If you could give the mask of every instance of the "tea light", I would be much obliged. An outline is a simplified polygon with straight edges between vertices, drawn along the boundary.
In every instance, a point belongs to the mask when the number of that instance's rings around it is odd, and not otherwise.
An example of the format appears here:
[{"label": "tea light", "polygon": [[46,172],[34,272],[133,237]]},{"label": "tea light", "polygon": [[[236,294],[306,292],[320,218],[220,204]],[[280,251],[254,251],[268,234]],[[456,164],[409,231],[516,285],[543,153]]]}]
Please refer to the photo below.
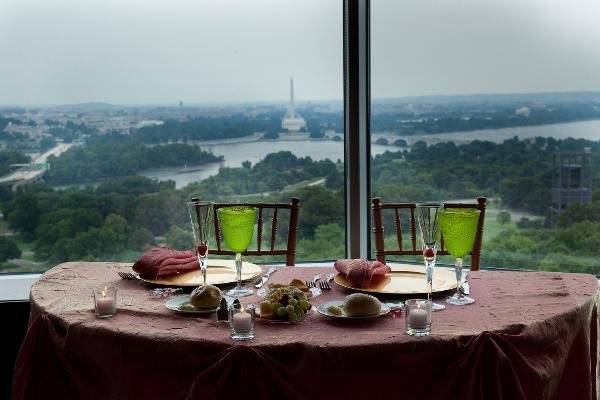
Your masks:
[{"label": "tea light", "polygon": [[246,340],[254,338],[255,309],[253,305],[249,305],[245,307],[236,307],[232,306],[229,311],[230,335],[233,340]]},{"label": "tea light", "polygon": [[410,299],[405,302],[406,328],[407,335],[422,336],[430,335],[431,325],[431,306],[432,302],[428,300],[414,299]]},{"label": "tea light", "polygon": [[250,314],[246,312],[239,312],[241,313],[234,314],[233,317],[233,327],[235,331],[248,331],[251,329],[252,323]]},{"label": "tea light", "polygon": [[113,316],[116,312],[116,288],[113,284],[109,286],[105,286],[94,291],[95,309],[96,315],[100,318],[108,318]]},{"label": "tea light", "polygon": [[419,329],[424,329],[427,325],[428,314],[426,310],[418,309],[413,309],[409,315],[409,323],[412,328]]}]

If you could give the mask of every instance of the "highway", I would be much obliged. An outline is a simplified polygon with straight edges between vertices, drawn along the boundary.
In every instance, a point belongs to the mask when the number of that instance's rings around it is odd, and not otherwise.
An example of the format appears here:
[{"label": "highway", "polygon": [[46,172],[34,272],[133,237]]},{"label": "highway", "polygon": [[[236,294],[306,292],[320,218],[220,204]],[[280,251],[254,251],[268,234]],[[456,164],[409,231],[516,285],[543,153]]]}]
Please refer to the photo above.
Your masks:
[{"label": "highway", "polygon": [[15,187],[26,183],[35,181],[41,178],[47,172],[47,160],[50,155],[58,156],[69,149],[74,144],[70,143],[59,143],[51,149],[40,155],[31,161],[30,165],[21,168],[5,176],[0,178],[0,185],[5,184],[10,184]]}]

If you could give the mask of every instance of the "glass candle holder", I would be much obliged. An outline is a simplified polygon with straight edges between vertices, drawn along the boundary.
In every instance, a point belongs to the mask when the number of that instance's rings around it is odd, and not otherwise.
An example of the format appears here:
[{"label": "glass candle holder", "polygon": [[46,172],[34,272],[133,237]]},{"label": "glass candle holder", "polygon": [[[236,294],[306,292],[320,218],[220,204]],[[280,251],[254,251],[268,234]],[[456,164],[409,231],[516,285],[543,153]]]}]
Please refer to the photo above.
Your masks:
[{"label": "glass candle holder", "polygon": [[94,290],[94,295],[95,313],[98,318],[110,318],[115,314],[117,309],[116,305],[117,299],[117,290],[116,286],[112,285],[107,285],[100,288]]},{"label": "glass candle holder", "polygon": [[255,335],[255,306],[250,304],[250,305],[234,307],[236,306],[229,307],[229,315],[230,337],[234,340],[246,340],[253,339]]},{"label": "glass candle holder", "polygon": [[414,299],[405,300],[405,306],[406,334],[413,336],[426,336],[430,334],[431,330],[431,315],[432,303],[430,300]]}]

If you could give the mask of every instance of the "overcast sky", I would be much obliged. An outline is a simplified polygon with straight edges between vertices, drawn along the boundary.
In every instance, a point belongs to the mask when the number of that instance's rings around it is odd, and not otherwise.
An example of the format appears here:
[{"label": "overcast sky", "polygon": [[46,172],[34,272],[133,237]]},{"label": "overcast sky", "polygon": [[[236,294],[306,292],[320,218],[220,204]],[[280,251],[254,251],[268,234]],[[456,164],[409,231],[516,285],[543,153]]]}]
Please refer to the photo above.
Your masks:
[{"label": "overcast sky", "polygon": [[[0,104],[56,104],[98,101],[127,104],[220,102],[286,100],[290,75],[295,78],[297,100],[341,99],[343,94],[342,55],[342,1],[336,0],[0,0]],[[374,97],[392,97],[420,95],[588,90],[600,90],[600,0],[372,0],[372,90]]]}]

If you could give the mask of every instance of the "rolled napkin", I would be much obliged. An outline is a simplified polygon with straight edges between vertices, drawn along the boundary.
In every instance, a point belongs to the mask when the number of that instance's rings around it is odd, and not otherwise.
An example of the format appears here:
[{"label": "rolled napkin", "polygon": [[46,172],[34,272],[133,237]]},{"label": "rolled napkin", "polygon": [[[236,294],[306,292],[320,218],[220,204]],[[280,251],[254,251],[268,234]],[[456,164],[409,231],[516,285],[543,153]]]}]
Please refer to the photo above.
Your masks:
[{"label": "rolled napkin", "polygon": [[182,251],[175,250],[165,247],[157,247],[149,250],[143,254],[133,266],[133,270],[138,273],[145,279],[155,279],[166,276],[195,270],[200,268],[197,256],[192,250]]},{"label": "rolled napkin", "polygon": [[391,272],[390,267],[378,261],[370,261],[363,259],[343,259],[335,262],[334,266],[337,271],[344,274],[349,283],[354,287],[364,288],[369,286],[374,281],[385,276],[385,274]]}]

